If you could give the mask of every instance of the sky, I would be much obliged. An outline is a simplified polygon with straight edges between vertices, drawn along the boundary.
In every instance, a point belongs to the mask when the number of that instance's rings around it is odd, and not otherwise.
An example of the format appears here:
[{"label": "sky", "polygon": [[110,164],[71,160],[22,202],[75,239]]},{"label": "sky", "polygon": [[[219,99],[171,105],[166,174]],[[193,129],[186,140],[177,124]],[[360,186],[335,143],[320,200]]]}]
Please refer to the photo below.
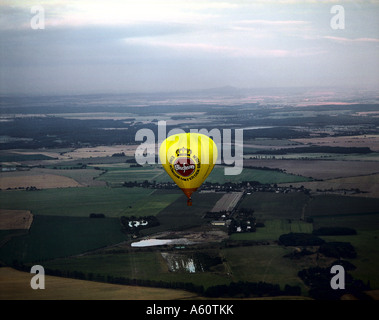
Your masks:
[{"label": "sky", "polygon": [[332,87],[379,88],[379,1],[291,0],[242,1],[214,0],[138,0],[134,1],[122,0],[50,0],[42,1],[0,0],[0,94],[65,94],[150,92],[194,90],[230,86],[242,88],[277,87]]}]

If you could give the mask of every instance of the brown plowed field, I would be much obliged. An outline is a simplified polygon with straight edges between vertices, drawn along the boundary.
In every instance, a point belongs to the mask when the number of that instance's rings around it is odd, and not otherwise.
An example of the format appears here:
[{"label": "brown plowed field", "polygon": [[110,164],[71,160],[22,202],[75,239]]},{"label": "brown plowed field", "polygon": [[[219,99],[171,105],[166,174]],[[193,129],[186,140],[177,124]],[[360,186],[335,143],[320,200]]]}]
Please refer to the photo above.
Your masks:
[{"label": "brown plowed field", "polygon": [[12,230],[25,229],[29,229],[33,220],[33,216],[30,211],[26,210],[12,210],[0,209],[0,230]]}]

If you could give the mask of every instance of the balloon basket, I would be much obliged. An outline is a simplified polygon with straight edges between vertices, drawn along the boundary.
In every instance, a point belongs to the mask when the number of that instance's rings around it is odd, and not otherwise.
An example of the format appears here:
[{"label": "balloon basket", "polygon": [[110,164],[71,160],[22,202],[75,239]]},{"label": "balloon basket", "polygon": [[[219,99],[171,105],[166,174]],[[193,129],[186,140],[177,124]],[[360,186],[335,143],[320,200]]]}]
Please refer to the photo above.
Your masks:
[{"label": "balloon basket", "polygon": [[188,199],[187,202],[187,206],[192,206],[192,199]]}]

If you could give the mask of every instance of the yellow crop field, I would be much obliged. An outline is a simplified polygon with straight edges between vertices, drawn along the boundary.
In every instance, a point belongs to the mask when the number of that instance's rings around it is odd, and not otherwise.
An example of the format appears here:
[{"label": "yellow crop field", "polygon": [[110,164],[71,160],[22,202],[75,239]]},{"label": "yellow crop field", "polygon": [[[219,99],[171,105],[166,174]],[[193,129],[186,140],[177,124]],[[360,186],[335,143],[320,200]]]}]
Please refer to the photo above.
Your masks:
[{"label": "yellow crop field", "polygon": [[162,300],[185,299],[191,299],[196,297],[196,294],[181,290],[167,289],[144,287],[120,285],[80,280],[50,276],[45,276],[45,289],[31,289],[30,282],[34,274],[18,271],[14,269],[3,266],[0,270],[0,300]]},{"label": "yellow crop field", "polygon": [[120,153],[124,152],[125,155],[130,156],[134,156],[136,148],[139,146],[137,145],[116,145],[112,146],[107,146],[89,147],[79,148],[67,153],[64,155],[72,159],[80,159],[94,157],[104,157],[111,156],[115,153]]},{"label": "yellow crop field", "polygon": [[7,173],[2,173],[0,176],[0,188],[4,190],[5,189],[9,188],[13,189],[22,187],[24,188],[31,187],[35,187],[39,189],[56,188],[77,187],[81,186],[78,182],[68,177],[50,174],[30,175],[29,174],[17,175],[13,174],[13,176]]}]

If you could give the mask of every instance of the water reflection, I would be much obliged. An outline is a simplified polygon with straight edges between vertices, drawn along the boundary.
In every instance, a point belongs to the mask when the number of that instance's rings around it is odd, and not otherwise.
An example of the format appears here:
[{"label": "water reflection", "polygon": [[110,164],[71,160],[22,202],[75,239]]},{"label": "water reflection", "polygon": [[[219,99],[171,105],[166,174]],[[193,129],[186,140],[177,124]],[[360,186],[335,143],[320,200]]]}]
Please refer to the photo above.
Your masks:
[{"label": "water reflection", "polygon": [[204,272],[204,269],[200,261],[198,261],[193,257],[183,254],[166,253],[162,252],[161,254],[162,256],[165,260],[167,264],[169,271],[174,272],[190,272],[188,273]]}]

